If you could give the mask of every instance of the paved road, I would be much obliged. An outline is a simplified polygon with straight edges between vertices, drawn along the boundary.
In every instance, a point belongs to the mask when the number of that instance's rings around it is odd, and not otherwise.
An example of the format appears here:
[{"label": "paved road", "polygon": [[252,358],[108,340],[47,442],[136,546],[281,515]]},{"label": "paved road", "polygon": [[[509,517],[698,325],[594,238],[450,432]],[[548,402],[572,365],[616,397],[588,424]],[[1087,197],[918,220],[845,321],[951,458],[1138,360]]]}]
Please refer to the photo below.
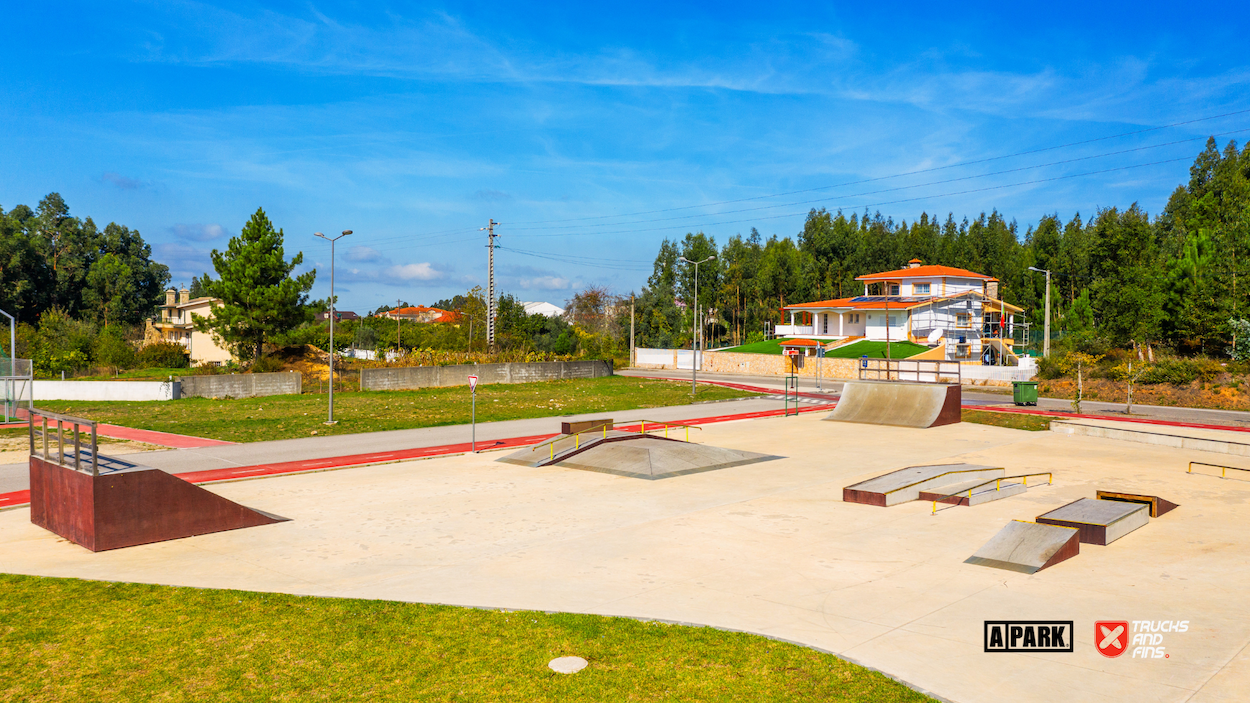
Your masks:
[{"label": "paved road", "polygon": [[[1134,403],[1132,416],[1136,418],[1223,425],[1242,427],[1250,427],[1250,412],[1142,405]],[[732,383],[756,386],[782,391],[784,387],[784,380],[775,376],[756,376],[731,374],[699,373],[698,378],[702,381]],[[965,405],[1013,405],[1010,391],[996,392],[979,387],[964,386],[963,397]],[[1121,403],[1086,401],[1082,403],[1082,413],[1112,416],[1125,416],[1125,405]],[[690,379],[690,371],[635,369],[626,369],[615,372],[620,375],[680,379]],[[1040,398],[1037,408],[1071,413],[1071,400],[1062,399]],[[822,381],[821,388],[835,398],[841,392],[842,382]],[[813,393],[817,390],[815,379],[799,378],[800,392]]]},{"label": "paved road", "polygon": [[[126,460],[164,470],[176,474],[263,464],[318,459],[470,442],[472,429],[470,425],[446,426],[367,433],[178,449],[122,455]],[[741,400],[705,403],[659,408],[484,423],[478,423],[476,436],[480,449],[494,440],[556,433],[561,421],[610,417],[619,422],[640,420],[677,421],[719,415],[759,412],[778,409],[784,405],[781,401],[768,398],[754,398]],[[29,488],[27,463],[0,465],[0,494]]]}]

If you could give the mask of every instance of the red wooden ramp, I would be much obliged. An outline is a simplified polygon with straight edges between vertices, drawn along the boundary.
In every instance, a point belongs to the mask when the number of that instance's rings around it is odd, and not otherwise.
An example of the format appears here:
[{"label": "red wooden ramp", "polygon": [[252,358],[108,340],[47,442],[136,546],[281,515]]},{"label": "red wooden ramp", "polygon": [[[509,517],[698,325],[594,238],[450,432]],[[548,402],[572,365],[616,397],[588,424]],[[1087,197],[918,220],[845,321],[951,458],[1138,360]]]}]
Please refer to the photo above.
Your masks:
[{"label": "red wooden ramp", "polygon": [[30,461],[31,522],[95,552],[278,522],[284,519],[248,508],[158,469],[137,467],[96,475],[31,456]]}]

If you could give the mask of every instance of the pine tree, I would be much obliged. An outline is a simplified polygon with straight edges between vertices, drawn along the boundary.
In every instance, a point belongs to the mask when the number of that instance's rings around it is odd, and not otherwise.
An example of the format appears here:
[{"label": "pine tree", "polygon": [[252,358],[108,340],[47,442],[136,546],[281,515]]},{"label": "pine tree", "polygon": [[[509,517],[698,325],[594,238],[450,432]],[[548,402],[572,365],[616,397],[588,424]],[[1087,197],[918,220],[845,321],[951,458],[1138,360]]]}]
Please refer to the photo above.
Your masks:
[{"label": "pine tree", "polygon": [[211,256],[218,279],[208,284],[208,294],[223,301],[215,309],[213,318],[196,318],[197,329],[211,333],[240,352],[253,355],[254,360],[261,357],[265,340],[274,335],[291,329],[311,319],[313,310],[307,305],[309,292],[315,279],[315,270],[292,278],[290,274],[303,260],[302,252],[286,262],[283,246],[283,232],[274,228],[262,209],[258,208],[238,237],[232,237],[225,252],[212,251]]}]

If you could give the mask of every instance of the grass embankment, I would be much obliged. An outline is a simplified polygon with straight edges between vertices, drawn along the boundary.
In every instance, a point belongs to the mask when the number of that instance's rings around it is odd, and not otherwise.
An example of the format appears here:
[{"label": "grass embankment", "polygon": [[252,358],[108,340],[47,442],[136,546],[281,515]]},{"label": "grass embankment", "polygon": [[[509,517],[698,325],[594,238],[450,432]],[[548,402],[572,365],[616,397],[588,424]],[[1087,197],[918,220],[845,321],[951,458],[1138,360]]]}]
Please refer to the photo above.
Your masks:
[{"label": "grass embankment", "polygon": [[[326,426],[327,394],[310,394],[222,400],[191,398],[167,402],[49,401],[39,403],[44,409],[119,425],[238,442],[247,442],[300,437],[346,434],[470,423],[470,390],[465,386],[405,391],[335,392],[335,426]],[[613,376],[604,378],[519,384],[480,385],[477,392],[477,421],[482,422],[663,407],[692,403],[689,385],[685,383]],[[694,400],[703,401],[750,397],[755,393],[713,386],[700,386]]]},{"label": "grass embankment", "polygon": [[[0,575],[0,700],[35,702],[169,700],[302,700],[723,701],[758,700],[931,701],[892,680],[829,655],[753,635],[597,616],[493,611],[381,601],[303,597],[248,592]],[[574,675],[555,674],[546,663],[558,656],[582,656],[590,666]]]},{"label": "grass embankment", "polygon": [[1032,431],[1048,431],[1052,418],[1027,414],[961,409],[962,421],[972,423]]}]

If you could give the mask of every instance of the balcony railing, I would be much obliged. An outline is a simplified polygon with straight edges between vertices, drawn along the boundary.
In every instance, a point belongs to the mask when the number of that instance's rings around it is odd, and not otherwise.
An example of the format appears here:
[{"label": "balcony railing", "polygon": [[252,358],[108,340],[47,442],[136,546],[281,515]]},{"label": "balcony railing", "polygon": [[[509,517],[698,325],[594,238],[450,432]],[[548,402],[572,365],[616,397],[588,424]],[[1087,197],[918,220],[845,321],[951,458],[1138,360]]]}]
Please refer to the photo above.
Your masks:
[{"label": "balcony railing", "polygon": [[815,334],[815,327],[811,325],[783,325],[779,324],[774,327],[774,331],[777,336],[794,336],[811,335]]}]

